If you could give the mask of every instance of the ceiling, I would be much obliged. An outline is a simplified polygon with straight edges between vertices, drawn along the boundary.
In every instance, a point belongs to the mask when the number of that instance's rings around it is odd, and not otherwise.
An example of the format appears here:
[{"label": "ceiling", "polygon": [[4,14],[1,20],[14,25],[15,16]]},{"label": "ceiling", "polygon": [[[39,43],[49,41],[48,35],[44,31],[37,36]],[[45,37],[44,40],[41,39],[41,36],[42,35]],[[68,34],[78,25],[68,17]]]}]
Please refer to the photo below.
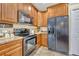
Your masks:
[{"label": "ceiling", "polygon": [[40,11],[46,11],[47,9],[47,7],[58,4],[59,3],[33,3],[34,6]]}]

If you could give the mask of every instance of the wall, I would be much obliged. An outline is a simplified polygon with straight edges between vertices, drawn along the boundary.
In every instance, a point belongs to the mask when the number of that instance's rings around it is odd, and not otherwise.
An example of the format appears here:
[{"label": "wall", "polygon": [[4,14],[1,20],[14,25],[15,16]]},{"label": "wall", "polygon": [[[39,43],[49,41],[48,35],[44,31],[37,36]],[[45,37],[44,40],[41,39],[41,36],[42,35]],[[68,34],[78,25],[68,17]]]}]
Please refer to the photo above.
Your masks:
[{"label": "wall", "polygon": [[[74,25],[77,23],[72,22],[73,20],[76,21],[76,19],[74,19],[71,17],[72,13],[71,14],[71,9],[78,8],[79,8],[79,4],[75,3],[73,4],[69,4],[69,53],[70,55],[74,54],[75,55],[79,55],[79,36],[77,32],[75,31],[79,31],[78,29],[75,29]],[[76,26],[78,26],[77,24]],[[79,18],[78,19],[79,21]]]}]

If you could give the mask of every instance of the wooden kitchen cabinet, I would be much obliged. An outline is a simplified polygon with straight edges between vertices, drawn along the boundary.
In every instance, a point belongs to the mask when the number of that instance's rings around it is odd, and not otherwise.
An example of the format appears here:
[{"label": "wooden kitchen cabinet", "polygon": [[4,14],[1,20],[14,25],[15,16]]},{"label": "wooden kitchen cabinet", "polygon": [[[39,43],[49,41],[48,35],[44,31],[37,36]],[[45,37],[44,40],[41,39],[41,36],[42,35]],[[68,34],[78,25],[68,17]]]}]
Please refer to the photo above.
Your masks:
[{"label": "wooden kitchen cabinet", "polygon": [[3,3],[2,6],[2,21],[7,22],[8,22],[11,23],[9,22],[16,23],[17,23],[17,4],[11,3]]},{"label": "wooden kitchen cabinet", "polygon": [[40,47],[42,42],[41,41],[41,34],[37,34],[37,47],[39,48]]},{"label": "wooden kitchen cabinet", "polygon": [[16,40],[3,44],[0,45],[0,56],[22,56],[22,39],[17,39],[19,40]]},{"label": "wooden kitchen cabinet", "polygon": [[42,46],[48,47],[48,39],[47,34],[42,34],[42,40],[41,38],[42,42]]},{"label": "wooden kitchen cabinet", "polygon": [[[18,9],[18,10],[23,11],[29,16],[33,18],[32,21],[33,19],[33,25],[36,26],[38,25],[38,11],[32,4],[28,3],[23,3],[25,4],[22,3],[17,5],[19,6]],[[30,9],[30,10],[29,11],[29,9]]]},{"label": "wooden kitchen cabinet", "polygon": [[23,3],[19,3],[17,4],[18,8],[17,6],[18,10],[19,11],[23,11],[24,9],[24,4]]},{"label": "wooden kitchen cabinet", "polygon": [[38,26],[41,26],[42,14],[42,13],[38,11]]},{"label": "wooden kitchen cabinet", "polygon": [[[23,11],[31,17],[32,17],[32,9],[31,11],[32,7],[30,4],[24,4],[24,10]],[[30,11],[29,9],[30,7]]]},{"label": "wooden kitchen cabinet", "polygon": [[38,12],[38,26],[46,27],[47,25],[47,12]]},{"label": "wooden kitchen cabinet", "polygon": [[19,48],[14,49],[9,52],[6,53],[5,56],[22,56],[22,47],[17,47]]},{"label": "wooden kitchen cabinet", "polygon": [[64,3],[59,3],[61,4],[58,4],[54,6],[49,7],[47,12],[48,14],[48,18],[52,17],[61,16],[67,16],[68,14],[68,4]]},{"label": "wooden kitchen cabinet", "polygon": [[68,4],[62,3],[55,6],[55,16],[67,16],[68,14]]},{"label": "wooden kitchen cabinet", "polygon": [[[32,17],[35,15],[33,15],[34,13],[34,9],[32,5],[28,3],[19,3],[18,6],[19,6],[18,9],[19,11],[23,11],[24,12],[28,15]],[[30,9],[30,10],[29,11],[29,9]]]},{"label": "wooden kitchen cabinet", "polygon": [[41,21],[42,27],[46,27],[47,25],[47,12],[43,12],[45,13],[42,13],[42,20]]},{"label": "wooden kitchen cabinet", "polygon": [[47,12],[48,16],[47,14],[48,18],[53,17],[55,17],[55,7],[53,6],[54,7],[49,7]]},{"label": "wooden kitchen cabinet", "polygon": [[38,11],[35,10],[34,13],[33,21],[33,25],[38,26]]},{"label": "wooden kitchen cabinet", "polygon": [[37,34],[37,47],[43,46],[48,47],[48,39],[47,34]]}]

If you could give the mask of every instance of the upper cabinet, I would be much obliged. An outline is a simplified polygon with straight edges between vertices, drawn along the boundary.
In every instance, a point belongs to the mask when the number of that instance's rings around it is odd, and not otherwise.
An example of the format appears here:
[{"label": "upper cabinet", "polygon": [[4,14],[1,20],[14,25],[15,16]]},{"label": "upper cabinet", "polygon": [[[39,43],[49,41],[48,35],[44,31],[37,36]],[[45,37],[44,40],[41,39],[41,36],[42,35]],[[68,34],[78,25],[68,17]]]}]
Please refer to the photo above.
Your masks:
[{"label": "upper cabinet", "polygon": [[63,16],[69,15],[68,14],[68,4],[64,3],[60,3],[62,4],[58,4],[54,6],[52,6],[48,8],[48,13],[47,11],[48,15],[48,19],[50,17]]},{"label": "upper cabinet", "polygon": [[48,17],[55,17],[55,7],[53,6],[54,7],[49,7],[48,10],[47,14],[48,12]]},{"label": "upper cabinet", "polygon": [[24,9],[23,11],[27,14],[32,17],[32,5],[30,4],[25,4],[23,5]]},{"label": "upper cabinet", "polygon": [[47,12],[38,12],[38,26],[46,27],[47,25]]},{"label": "upper cabinet", "polygon": [[9,22],[16,23],[17,21],[17,4],[11,3],[5,3],[3,4],[2,5],[2,21],[7,22],[8,22],[11,23]]},{"label": "upper cabinet", "polygon": [[61,4],[59,4],[55,6],[55,16],[64,16],[68,15],[68,5],[63,3]]},{"label": "upper cabinet", "polygon": [[23,3],[19,3],[18,5],[17,3],[18,7],[17,7],[19,11],[20,9],[20,11],[24,10],[24,4]]},{"label": "upper cabinet", "polygon": [[41,25],[44,27],[47,26],[47,12],[43,12],[42,15]]},{"label": "upper cabinet", "polygon": [[18,9],[19,11],[23,11],[30,16],[31,16],[32,10],[31,11],[32,7],[31,4],[19,3],[18,5]]},{"label": "upper cabinet", "polygon": [[31,4],[25,4],[27,3],[23,4],[22,3],[17,5],[19,6],[18,9],[18,10],[23,11],[31,17],[33,17],[32,21],[33,19],[33,25],[37,26],[38,24],[38,10]]},{"label": "upper cabinet", "polygon": [[32,11],[34,12],[33,16],[34,14],[33,19],[33,25],[38,26],[38,11],[36,10]]}]

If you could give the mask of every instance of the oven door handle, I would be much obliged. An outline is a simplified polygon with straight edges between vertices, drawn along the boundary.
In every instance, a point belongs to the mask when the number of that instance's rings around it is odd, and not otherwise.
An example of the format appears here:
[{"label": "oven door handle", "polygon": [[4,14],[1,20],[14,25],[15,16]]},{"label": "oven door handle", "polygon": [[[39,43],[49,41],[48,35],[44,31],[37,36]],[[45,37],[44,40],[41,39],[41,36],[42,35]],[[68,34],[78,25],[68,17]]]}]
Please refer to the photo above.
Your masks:
[{"label": "oven door handle", "polygon": [[26,41],[30,40],[34,38],[35,38],[37,37],[33,37],[29,38],[25,38],[24,40]]}]

